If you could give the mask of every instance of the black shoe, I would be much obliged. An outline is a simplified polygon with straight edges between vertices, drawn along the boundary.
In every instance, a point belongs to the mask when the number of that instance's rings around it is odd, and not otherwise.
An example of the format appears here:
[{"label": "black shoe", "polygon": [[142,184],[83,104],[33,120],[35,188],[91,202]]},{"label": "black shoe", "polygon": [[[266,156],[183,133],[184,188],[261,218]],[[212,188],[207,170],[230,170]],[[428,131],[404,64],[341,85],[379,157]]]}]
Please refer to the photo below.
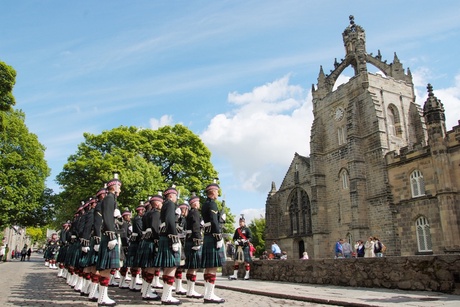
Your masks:
[{"label": "black shoe", "polygon": [[171,301],[161,301],[161,304],[164,305],[179,305],[183,303],[180,301],[175,302]]},{"label": "black shoe", "polygon": [[133,289],[129,289],[130,291],[135,292],[141,292],[141,289],[131,288]]},{"label": "black shoe", "polygon": [[151,301],[157,301],[161,300],[161,297],[157,295],[156,297],[142,297],[142,300]]},{"label": "black shoe", "polygon": [[201,299],[205,296],[201,295],[188,295],[185,297],[190,298],[197,299]]},{"label": "black shoe", "polygon": [[217,304],[224,303],[225,301],[225,299],[221,298],[220,300],[204,299],[204,301],[205,305],[206,303]]}]

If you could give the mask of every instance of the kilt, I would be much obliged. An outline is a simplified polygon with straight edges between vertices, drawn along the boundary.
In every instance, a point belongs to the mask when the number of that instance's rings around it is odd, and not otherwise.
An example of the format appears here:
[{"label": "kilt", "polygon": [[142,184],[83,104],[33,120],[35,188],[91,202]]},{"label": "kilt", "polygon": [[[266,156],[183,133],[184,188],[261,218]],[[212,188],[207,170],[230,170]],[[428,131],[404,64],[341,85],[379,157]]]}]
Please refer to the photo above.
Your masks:
[{"label": "kilt", "polygon": [[158,253],[154,260],[154,264],[153,267],[165,268],[172,267],[180,267],[180,252],[173,252],[170,246],[170,241],[168,237],[164,236],[160,236],[158,251]]},{"label": "kilt", "polygon": [[90,266],[89,263],[91,258],[90,257],[91,249],[89,252],[85,253],[81,252],[81,256],[79,262],[79,267],[84,268]]},{"label": "kilt", "polygon": [[201,268],[207,268],[222,267],[226,260],[225,251],[225,247],[224,249],[225,244],[219,249],[216,248],[216,239],[210,234],[205,234],[204,236],[202,250]]},{"label": "kilt", "polygon": [[129,243],[129,245],[125,263],[127,267],[131,267],[135,268],[140,267],[138,264],[138,263],[136,260],[138,251],[140,247],[140,242],[138,241],[134,241]]},{"label": "kilt", "polygon": [[101,238],[98,261],[97,260],[96,269],[98,270],[115,269],[120,268],[119,246],[118,244],[111,250],[108,249],[109,236],[102,234]]},{"label": "kilt", "polygon": [[146,240],[142,240],[137,251],[136,257],[133,263],[137,265],[136,267],[147,268],[151,268],[155,267],[154,264],[155,259],[158,253],[158,243],[156,243],[153,239],[150,239]]},{"label": "kilt", "polygon": [[95,241],[94,237],[91,237],[90,242],[90,246],[89,257],[88,261],[87,266],[95,266],[97,262],[98,258],[98,251],[97,253],[94,249]]},{"label": "kilt", "polygon": [[202,247],[198,250],[194,250],[191,248],[195,245],[193,241],[186,241],[185,244],[185,262],[184,269],[197,269],[201,267],[201,261]]},{"label": "kilt", "polygon": [[52,260],[56,258],[59,247],[56,245],[51,245],[45,249],[44,258],[47,259]]},{"label": "kilt", "polygon": [[68,250],[68,245],[65,245],[60,247],[58,255],[56,260],[57,260],[58,263],[60,263],[64,264],[66,256],[67,248]]},{"label": "kilt", "polygon": [[48,247],[45,249],[44,256],[43,255],[44,259],[50,259],[52,258],[51,253],[51,249],[52,248]]},{"label": "kilt", "polygon": [[66,256],[65,264],[68,266],[77,267],[79,267],[79,262],[81,255],[81,244],[79,241],[75,241],[74,243],[70,245],[67,251]]},{"label": "kilt", "polygon": [[235,264],[236,263],[240,263],[244,262],[248,263],[252,262],[252,259],[250,255],[250,250],[249,245],[245,246],[238,246],[236,247],[236,251],[234,257]]},{"label": "kilt", "polygon": [[85,253],[81,252],[81,256],[79,264],[82,268],[93,266],[96,264],[97,260],[97,256],[98,254],[94,249],[95,241],[93,236],[90,240],[90,249],[88,253]]}]

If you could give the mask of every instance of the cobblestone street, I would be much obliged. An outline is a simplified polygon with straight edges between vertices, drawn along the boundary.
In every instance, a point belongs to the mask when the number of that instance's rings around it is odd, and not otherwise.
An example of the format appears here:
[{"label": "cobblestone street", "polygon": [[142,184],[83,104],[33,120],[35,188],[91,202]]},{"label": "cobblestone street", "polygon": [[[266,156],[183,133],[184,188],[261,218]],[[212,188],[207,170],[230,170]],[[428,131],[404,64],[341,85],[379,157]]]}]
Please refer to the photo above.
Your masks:
[{"label": "cobblestone street", "polygon": [[[43,254],[34,254],[31,258],[31,262],[22,262],[15,260],[4,263],[0,263],[0,274],[2,277],[0,280],[0,306],[97,306],[97,303],[88,301],[86,297],[81,296],[65,283],[65,279],[57,278],[57,270],[52,270],[44,266],[44,262],[42,258]],[[244,305],[253,306],[257,305],[264,306],[327,306],[319,304],[252,294],[248,294],[237,291],[216,288],[216,294],[226,299],[226,303],[222,306],[240,306]],[[117,306],[142,306],[161,305],[161,302],[148,302],[142,301],[140,293],[132,292],[128,290],[124,290],[112,286],[109,290],[109,296],[117,302]],[[181,306],[203,306],[203,300],[196,300],[183,297]],[[195,288],[199,293],[204,293],[204,287],[199,285]]]}]

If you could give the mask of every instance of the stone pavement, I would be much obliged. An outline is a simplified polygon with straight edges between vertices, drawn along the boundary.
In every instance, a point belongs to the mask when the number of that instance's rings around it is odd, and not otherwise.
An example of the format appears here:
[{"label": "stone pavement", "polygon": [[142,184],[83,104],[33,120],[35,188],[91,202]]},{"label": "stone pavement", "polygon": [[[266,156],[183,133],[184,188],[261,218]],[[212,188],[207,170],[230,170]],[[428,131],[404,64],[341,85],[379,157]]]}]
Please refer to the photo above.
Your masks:
[{"label": "stone pavement", "polygon": [[[275,306],[405,306],[460,306],[460,296],[433,292],[407,291],[380,289],[360,288],[298,284],[252,280],[248,281],[230,281],[226,277],[218,276],[216,283],[216,294],[226,299],[225,303],[220,306],[226,307],[246,305]],[[86,297],[81,296],[66,284],[64,280],[56,277],[57,271],[46,268],[41,254],[33,254],[30,262],[21,262],[17,260],[0,264],[0,306],[97,306],[97,303],[87,301]],[[142,306],[161,305],[160,302],[146,302],[141,300],[140,294],[117,288],[109,288],[109,296],[117,301],[117,306]],[[183,306],[203,306],[203,301],[182,297]],[[197,291],[203,294],[202,274],[197,279]]]}]

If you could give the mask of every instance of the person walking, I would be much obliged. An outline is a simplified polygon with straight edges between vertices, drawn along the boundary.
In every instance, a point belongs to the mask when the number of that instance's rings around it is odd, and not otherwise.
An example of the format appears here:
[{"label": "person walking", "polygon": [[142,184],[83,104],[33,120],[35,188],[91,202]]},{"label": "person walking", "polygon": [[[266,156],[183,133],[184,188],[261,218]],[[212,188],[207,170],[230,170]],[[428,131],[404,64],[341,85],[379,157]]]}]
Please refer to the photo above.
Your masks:
[{"label": "person walking", "polygon": [[27,253],[27,245],[24,245],[23,249],[21,251],[21,257],[20,261],[25,261]]},{"label": "person walking", "polygon": [[6,244],[5,247],[3,257],[3,262],[7,262],[7,261],[9,250],[8,244]]},{"label": "person walking", "polygon": [[204,270],[205,288],[204,303],[224,303],[225,299],[221,298],[214,294],[215,283],[217,271],[218,268],[223,266],[226,261],[222,235],[220,226],[218,213],[219,213],[217,205],[215,201],[218,197],[219,193],[219,186],[215,183],[207,185],[206,190],[207,198],[202,208],[202,216],[204,224],[204,235],[201,266]]}]

